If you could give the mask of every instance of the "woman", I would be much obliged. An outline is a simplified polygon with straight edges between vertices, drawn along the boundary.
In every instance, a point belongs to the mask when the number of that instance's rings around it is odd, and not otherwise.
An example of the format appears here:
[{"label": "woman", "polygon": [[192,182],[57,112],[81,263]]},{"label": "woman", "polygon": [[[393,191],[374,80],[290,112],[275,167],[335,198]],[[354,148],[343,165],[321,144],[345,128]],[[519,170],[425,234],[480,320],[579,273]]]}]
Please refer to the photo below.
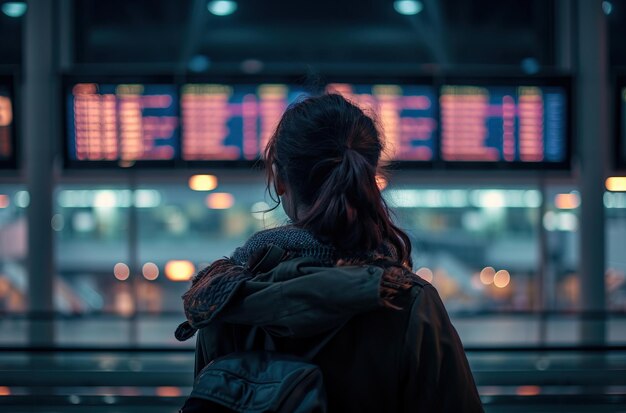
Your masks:
[{"label": "woman", "polygon": [[[383,145],[379,132],[373,120],[340,95],[330,94],[306,99],[287,108],[265,151],[268,188],[274,188],[292,224],[256,233],[228,259],[220,260],[196,276],[193,287],[184,297],[188,323],[177,330],[177,337],[184,339],[191,336],[195,328],[202,328],[198,340],[196,373],[216,357],[236,351],[262,347],[271,339],[273,348],[283,352],[301,355],[317,347],[312,360],[322,369],[330,412],[480,412],[482,407],[461,343],[434,288],[411,272],[411,247],[409,237],[393,223],[376,181]],[[252,278],[267,259],[267,245],[277,246],[281,252],[271,280]],[[260,328],[265,336],[260,341],[256,335]]]}]

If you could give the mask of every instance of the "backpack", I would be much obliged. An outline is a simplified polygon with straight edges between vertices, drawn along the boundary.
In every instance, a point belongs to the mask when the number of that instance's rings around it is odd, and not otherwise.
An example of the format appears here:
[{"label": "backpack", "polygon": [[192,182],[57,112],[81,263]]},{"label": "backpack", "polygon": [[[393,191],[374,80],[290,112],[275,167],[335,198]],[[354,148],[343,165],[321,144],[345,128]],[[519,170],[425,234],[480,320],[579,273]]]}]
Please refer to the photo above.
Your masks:
[{"label": "backpack", "polygon": [[[277,352],[272,349],[255,350],[233,353],[217,358],[204,367],[196,377],[191,394],[178,413],[327,413],[327,404],[322,372],[319,367],[310,361],[334,336],[342,326],[325,335],[320,342],[303,357]],[[251,272],[263,272],[274,267],[284,255],[284,249],[270,245]]]},{"label": "backpack", "polygon": [[235,353],[216,359],[205,367],[196,378],[192,392],[180,412],[185,413],[241,412],[250,413],[323,413],[327,411],[325,393],[322,374],[319,367],[302,358],[269,351],[248,351],[250,352]]}]

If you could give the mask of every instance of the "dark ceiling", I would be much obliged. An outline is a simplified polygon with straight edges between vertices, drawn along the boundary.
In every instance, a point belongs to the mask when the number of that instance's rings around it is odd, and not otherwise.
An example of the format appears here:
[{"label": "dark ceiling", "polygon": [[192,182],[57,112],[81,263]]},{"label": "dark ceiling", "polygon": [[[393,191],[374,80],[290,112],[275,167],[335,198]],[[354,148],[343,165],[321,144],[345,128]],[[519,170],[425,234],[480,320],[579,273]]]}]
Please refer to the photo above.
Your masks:
[{"label": "dark ceiling", "polygon": [[[244,61],[254,59],[267,71],[300,71],[305,67],[330,68],[349,71],[360,68],[375,71],[422,67],[426,70],[434,66],[521,69],[533,70],[548,69],[555,66],[557,51],[556,0],[421,0],[425,8],[416,16],[405,16],[395,13],[392,0],[326,0],[304,1],[269,0],[237,0],[238,10],[230,16],[218,17],[207,12],[207,0],[62,0],[73,3],[73,55],[77,65],[122,65],[187,69],[190,60],[197,56],[209,63],[207,70],[240,70]],[[626,66],[626,20],[626,0],[611,0],[612,12],[608,15],[612,65]],[[0,64],[19,64],[21,58],[22,26],[23,18],[14,19],[0,13]]]},{"label": "dark ceiling", "polygon": [[293,67],[299,65],[411,64],[428,65],[437,64],[504,65],[519,66],[522,60],[531,58],[546,66],[553,65],[553,2],[548,0],[523,1],[511,0],[466,0],[424,1],[424,10],[416,16],[404,16],[394,12],[392,0],[318,0],[314,1],[254,0],[239,0],[236,14],[224,17],[213,16],[205,10],[206,1],[136,0],[83,0],[76,3],[76,58],[80,63],[127,62],[178,63],[199,54],[208,57],[213,65],[237,64],[247,59],[256,59],[271,65]]}]

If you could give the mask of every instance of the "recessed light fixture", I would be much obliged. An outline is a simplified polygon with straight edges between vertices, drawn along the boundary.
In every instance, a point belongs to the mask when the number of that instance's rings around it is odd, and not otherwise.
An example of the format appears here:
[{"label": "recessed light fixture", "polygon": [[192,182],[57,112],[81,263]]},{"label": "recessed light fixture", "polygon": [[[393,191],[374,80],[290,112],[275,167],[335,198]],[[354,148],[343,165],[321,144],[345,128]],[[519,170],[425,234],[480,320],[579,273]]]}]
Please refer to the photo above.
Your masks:
[{"label": "recessed light fixture", "polygon": [[397,13],[404,15],[415,15],[419,13],[423,10],[423,5],[421,1],[417,0],[396,0],[394,3],[394,8]]},{"label": "recessed light fixture", "polygon": [[213,14],[217,16],[227,16],[232,14],[236,11],[238,6],[236,2],[232,0],[213,0],[208,2],[207,7],[208,11]]},{"label": "recessed light fixture", "polygon": [[27,9],[27,4],[24,2],[9,2],[2,4],[1,8],[3,13],[9,17],[18,18],[22,16],[26,13]]}]

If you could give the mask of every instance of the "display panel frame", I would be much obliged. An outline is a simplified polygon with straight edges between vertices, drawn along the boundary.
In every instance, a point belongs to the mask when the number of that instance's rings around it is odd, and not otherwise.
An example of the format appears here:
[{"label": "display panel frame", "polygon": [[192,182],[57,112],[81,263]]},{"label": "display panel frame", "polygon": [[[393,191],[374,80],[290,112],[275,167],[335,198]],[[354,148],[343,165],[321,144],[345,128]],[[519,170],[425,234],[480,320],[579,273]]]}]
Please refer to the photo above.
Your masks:
[{"label": "display panel frame", "polygon": [[626,93],[626,72],[615,75],[614,88],[614,131],[613,135],[614,139],[613,146],[614,152],[613,159],[613,163],[616,170],[626,171],[626,99],[624,99],[623,94]]},{"label": "display panel frame", "polygon": [[0,73],[0,85],[6,88],[7,91],[11,100],[12,120],[9,138],[9,142],[12,153],[8,159],[0,160],[0,170],[15,170],[19,168],[20,164],[20,149],[17,138],[20,120],[20,116],[18,108],[20,100],[19,99],[16,92],[16,78],[14,75],[5,73]]},{"label": "display panel frame", "polygon": [[[434,105],[434,117],[437,122],[434,136],[433,159],[428,161],[392,160],[385,162],[393,169],[430,169],[438,171],[454,170],[483,171],[502,170],[540,171],[547,170],[566,171],[571,169],[573,146],[573,97],[572,82],[570,76],[505,76],[489,74],[473,75],[448,75],[435,78],[429,75],[420,76],[400,75],[317,75],[313,76],[299,75],[246,75],[242,74],[228,75],[188,74],[183,76],[142,74],[138,75],[121,75],[85,74],[64,74],[62,78],[63,134],[63,164],[66,169],[169,169],[196,170],[204,168],[231,169],[244,169],[263,165],[262,156],[254,160],[185,160],[183,152],[185,128],[182,118],[182,107],[181,103],[183,87],[187,84],[214,84],[239,85],[281,84],[302,88],[312,95],[323,94],[329,84],[340,83],[355,85],[370,85],[387,84],[403,86],[408,85],[421,86],[431,88],[437,101]],[[549,87],[553,86],[560,87],[565,91],[564,110],[567,118],[564,124],[564,158],[561,162],[486,161],[449,161],[443,160],[441,148],[442,144],[441,111],[440,100],[442,89],[445,85],[496,87],[506,86],[510,87],[527,86]],[[67,98],[71,93],[72,86],[77,83],[118,84],[123,83],[172,85],[177,94],[178,138],[175,149],[176,155],[174,160],[141,160],[122,166],[118,160],[83,161],[71,159],[70,151]],[[626,80],[621,77],[623,85]]]},{"label": "display panel frame", "polygon": [[[441,149],[443,145],[442,129],[440,127],[438,139],[439,147],[437,169],[446,170],[499,170],[540,171],[544,170],[559,171],[570,171],[571,167],[574,142],[572,134],[574,129],[573,108],[574,95],[571,77],[559,75],[547,76],[510,76],[481,74],[476,76],[458,75],[444,76],[438,80],[438,95],[441,100],[443,86],[452,86],[505,87],[535,86],[540,87],[562,87],[566,95],[564,100],[565,106],[564,111],[566,118],[564,125],[564,155],[563,160],[557,162],[541,161],[534,162],[514,161],[458,161],[444,160]],[[441,103],[439,107],[440,112],[439,121],[442,122]]]},{"label": "display panel frame", "polygon": [[[177,165],[181,147],[180,122],[178,128],[178,139],[175,145],[175,157],[170,160],[137,160],[133,161],[113,160],[74,160],[70,155],[71,146],[69,136],[70,128],[69,119],[68,98],[72,93],[73,86],[80,83],[111,84],[138,84],[171,85],[177,95],[180,91],[173,75],[117,75],[95,74],[63,74],[61,80],[62,89],[61,98],[62,112],[63,166],[67,169],[117,169],[121,170],[136,169],[152,169],[172,168]],[[180,118],[178,101],[175,105],[177,112],[176,116]]]}]

